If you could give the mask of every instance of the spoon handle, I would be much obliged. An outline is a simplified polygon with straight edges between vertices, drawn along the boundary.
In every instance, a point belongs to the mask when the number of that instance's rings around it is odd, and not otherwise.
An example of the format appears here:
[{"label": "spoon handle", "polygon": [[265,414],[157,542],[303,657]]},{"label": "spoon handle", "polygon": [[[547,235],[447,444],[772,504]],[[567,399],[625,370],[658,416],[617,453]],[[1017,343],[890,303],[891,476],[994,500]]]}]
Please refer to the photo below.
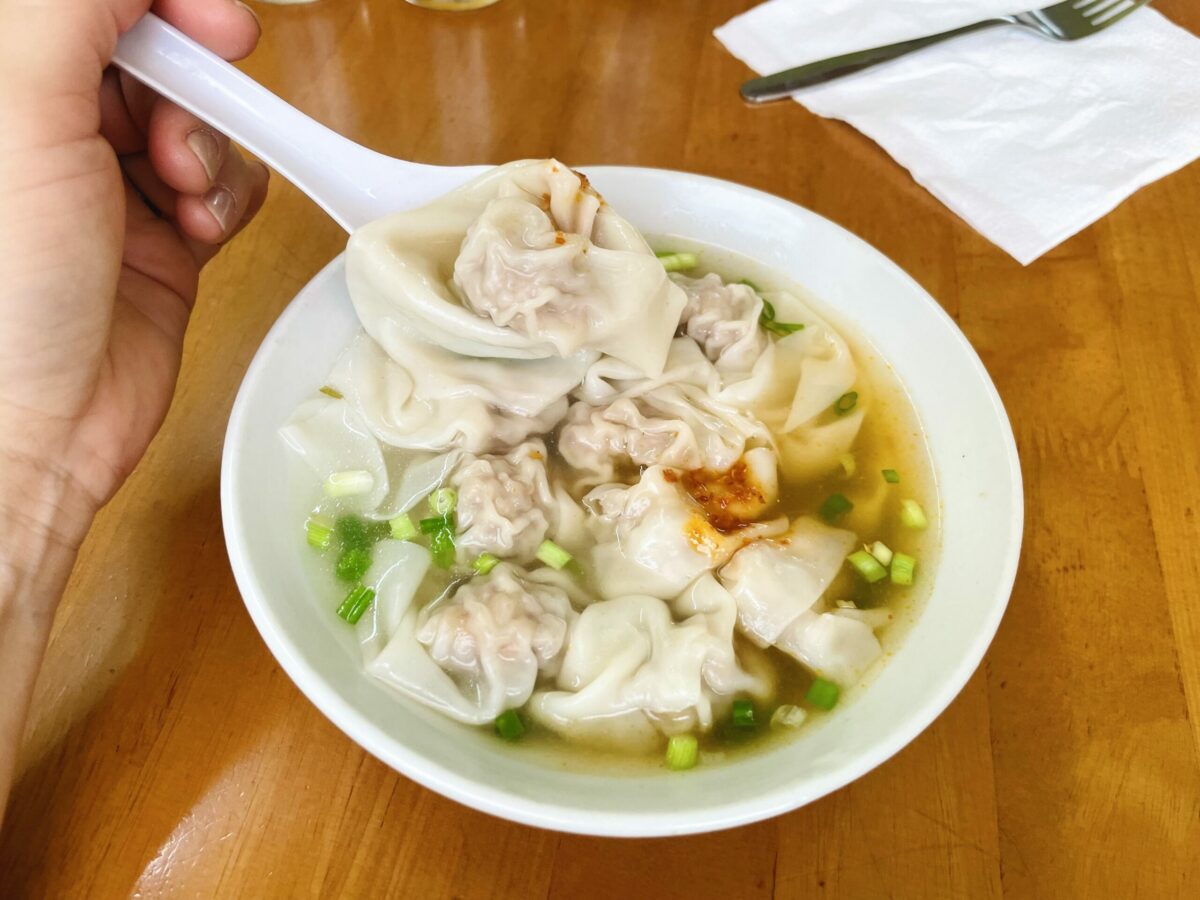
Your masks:
[{"label": "spoon handle", "polygon": [[[146,15],[119,39],[113,62],[137,79],[229,136],[302,190],[348,232],[390,211],[415,205],[427,199],[429,181],[444,182],[454,169],[399,161],[360,146],[303,114],[267,89],[151,13]],[[405,197],[402,184],[412,185],[412,197]],[[387,198],[380,197],[380,186],[386,186]]]}]

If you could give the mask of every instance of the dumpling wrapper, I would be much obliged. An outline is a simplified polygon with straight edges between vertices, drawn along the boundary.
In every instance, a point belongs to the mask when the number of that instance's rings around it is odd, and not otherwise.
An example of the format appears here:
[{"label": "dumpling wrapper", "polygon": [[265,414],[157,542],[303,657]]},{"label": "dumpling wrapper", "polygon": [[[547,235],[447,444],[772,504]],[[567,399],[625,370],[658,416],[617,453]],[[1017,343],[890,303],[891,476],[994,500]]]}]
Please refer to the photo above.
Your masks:
[{"label": "dumpling wrapper", "polygon": [[759,541],[738,551],[717,576],[737,602],[739,629],[760,646],[774,645],[793,656],[815,673],[846,686],[855,683],[883,652],[869,623],[859,618],[821,610],[823,597],[856,543],[854,534],[806,518],[796,520],[786,534],[776,539]]},{"label": "dumpling wrapper", "polygon": [[746,672],[739,664],[733,645],[733,599],[709,576],[705,576],[676,602],[676,610],[687,618],[675,623],[669,606],[658,598],[634,595],[602,601],[585,608],[574,628],[557,681],[558,690],[535,693],[529,709],[534,719],[567,738],[642,749],[653,744],[656,734],[710,729],[714,721],[714,705],[725,706],[736,692],[767,698],[774,687],[768,678]]},{"label": "dumpling wrapper", "polygon": [[533,562],[540,544],[549,537],[572,553],[580,552],[592,543],[584,521],[585,512],[560,485],[551,483],[547,470],[548,451],[542,440],[525,441],[504,455],[466,455],[448,480],[458,493],[456,546],[460,562],[467,563],[483,553],[525,564]]},{"label": "dumpling wrapper", "polygon": [[882,654],[882,648],[870,625],[860,620],[830,612],[819,613],[807,612],[793,621],[777,641],[776,646],[793,656],[813,672],[846,687],[856,684],[871,666]]},{"label": "dumpling wrapper", "polygon": [[331,474],[346,471],[366,471],[372,476],[372,488],[364,494],[346,498],[347,505],[363,512],[373,510],[385,501],[389,490],[389,475],[383,454],[378,442],[363,419],[351,405],[340,399],[319,395],[302,403],[278,433],[291,449],[302,458],[322,485]]},{"label": "dumpling wrapper", "polygon": [[748,693],[760,699],[767,699],[774,694],[774,671],[768,666],[749,667],[735,652],[733,640],[738,614],[737,602],[712,574],[704,573],[669,604],[677,620],[703,623],[713,641],[711,650],[704,662],[702,673],[708,686],[728,700],[735,694]]},{"label": "dumpling wrapper", "polygon": [[371,490],[361,495],[344,497],[341,502],[344,508],[372,519],[389,519],[409,509],[442,483],[458,462],[463,452],[456,450],[437,456],[415,452],[389,457],[385,456],[378,441],[356,410],[346,400],[320,395],[302,403],[280,431],[280,435],[292,450],[303,459],[321,486],[332,473],[353,470],[366,471],[373,477]]},{"label": "dumpling wrapper", "polygon": [[761,646],[773,645],[790,623],[816,605],[841,569],[847,556],[854,548],[857,539],[852,532],[830,527],[810,518],[798,518],[778,539],[757,541],[739,550],[717,575],[737,602],[739,626],[747,636]]},{"label": "dumpling wrapper", "polygon": [[[760,295],[745,284],[724,284],[715,273],[696,279],[672,274],[688,295],[682,322],[685,331],[703,349],[721,383],[710,391],[720,402],[753,414],[770,428],[786,477],[806,481],[831,471],[857,438],[869,400],[861,392],[856,408],[844,415],[830,415],[834,403],[858,383],[857,365],[847,343],[832,326],[791,293],[777,290]],[[773,305],[776,321],[804,325],[802,329],[776,340],[770,339],[757,322],[765,300]],[[589,371],[580,390],[587,390],[597,382]]]},{"label": "dumpling wrapper", "polygon": [[858,369],[849,346],[839,334],[797,298],[785,292],[772,292],[766,296],[775,305],[777,321],[803,323],[804,329],[769,342],[748,376],[725,386],[717,395],[721,400],[750,409],[770,427],[778,450],[782,469],[788,478],[804,480],[819,477],[836,467],[841,456],[850,450],[861,427],[869,399],[861,389],[856,407],[844,416],[830,413],[834,403],[858,384]]},{"label": "dumpling wrapper", "polygon": [[681,317],[681,325],[685,334],[697,342],[726,383],[731,383],[748,376],[769,342],[768,334],[760,325],[760,317],[763,311],[763,299],[753,287],[742,283],[724,283],[719,275],[711,272],[700,279],[674,272],[670,278],[685,291],[687,302]]},{"label": "dumpling wrapper", "polygon": [[451,476],[450,483],[457,492],[458,500],[456,511],[458,526],[455,544],[460,562],[468,562],[483,553],[523,563],[532,562],[551,525],[550,514],[555,508],[555,498],[546,467],[547,451],[544,443],[539,439],[522,443],[505,454],[467,455]]},{"label": "dumpling wrapper", "polygon": [[628,594],[643,594],[665,599],[675,597],[699,576],[727,562],[742,547],[759,538],[780,534],[788,528],[785,517],[752,524],[729,534],[721,533],[710,523],[701,507],[682,490],[674,474],[660,466],[651,466],[635,485],[603,485],[590,492],[583,503],[598,514],[593,526],[601,538],[592,553],[591,569],[599,595],[608,599]]},{"label": "dumpling wrapper", "polygon": [[375,583],[377,595],[368,624],[360,623],[360,639],[368,672],[406,695],[463,723],[485,725],[506,709],[520,707],[529,699],[540,672],[552,677],[559,669],[568,632],[577,617],[567,593],[553,575],[546,579],[502,562],[490,574],[462,583],[450,598],[430,609],[418,610],[412,600],[430,562],[428,550],[409,542],[390,542],[386,552],[401,556]]},{"label": "dumpling wrapper", "polygon": [[361,333],[343,352],[329,378],[330,384],[344,395],[374,435],[393,447],[439,451],[455,448],[477,453],[506,450],[531,436],[549,432],[567,412],[566,394],[578,384],[592,357],[585,354],[567,359],[501,360],[462,356],[409,337],[395,339],[404,349],[402,364],[389,357],[372,338]]},{"label": "dumpling wrapper", "polygon": [[376,591],[376,598],[355,627],[365,662],[368,666],[387,646],[389,642],[399,631],[403,620],[409,612],[417,591],[431,565],[431,556],[428,550],[415,542],[401,541],[385,541],[376,546],[371,567],[364,576],[362,584]]},{"label": "dumpling wrapper", "polygon": [[686,298],[671,281],[637,229],[614,212],[566,166],[553,160],[526,160],[499,167],[425,207],[389,216],[360,228],[352,235],[347,248],[347,284],[358,315],[366,331],[398,362],[403,363],[402,337],[412,334],[454,352],[470,356],[527,359],[570,356],[582,349],[606,353],[634,365],[643,375],[659,374]]},{"label": "dumpling wrapper", "polygon": [[727,471],[749,447],[770,445],[771,437],[763,423],[734,404],[719,399],[720,377],[697,343],[687,336],[673,340],[665,371],[654,379],[639,378],[628,366],[604,357],[590,367],[575,395],[582,398],[571,406],[561,430],[558,447],[567,463],[582,473],[577,484],[584,485],[614,480],[619,464],[641,466],[662,465],[674,468]]}]

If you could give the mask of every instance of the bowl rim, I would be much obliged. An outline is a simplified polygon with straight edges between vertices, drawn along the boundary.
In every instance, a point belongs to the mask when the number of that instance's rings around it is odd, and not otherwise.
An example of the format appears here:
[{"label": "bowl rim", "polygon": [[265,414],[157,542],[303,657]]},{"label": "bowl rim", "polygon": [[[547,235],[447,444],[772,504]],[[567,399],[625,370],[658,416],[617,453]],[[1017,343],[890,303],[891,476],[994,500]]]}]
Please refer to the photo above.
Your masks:
[{"label": "bowl rim", "polygon": [[981,381],[1001,431],[1011,487],[1010,545],[1006,549],[995,590],[997,600],[962,652],[958,666],[911,716],[847,765],[817,785],[800,781],[759,797],[715,804],[701,816],[653,812],[588,810],[586,816],[570,805],[545,803],[460,775],[434,759],[411,750],[343,701],[319,673],[300,656],[285,635],[277,615],[263,599],[268,594],[253,565],[238,502],[240,476],[238,436],[245,431],[251,387],[267,364],[263,351],[286,331],[297,308],[295,300],[341,265],[344,253],[339,253],[298,291],[265,335],[247,369],[230,412],[222,454],[220,495],[225,543],[239,593],[264,643],[296,686],[318,710],[356,744],[405,777],[456,802],[514,822],[568,833],[617,837],[659,837],[711,832],[744,825],[797,809],[847,785],[891,758],[921,734],[955,699],[978,668],[999,627],[1014,587],[1023,539],[1024,497],[1020,461],[1012,426],[1000,396],[981,359],[952,318],[912,276],[871,244],[826,217],[774,194],[722,179],[668,169],[633,166],[580,166],[599,178],[616,173],[687,180],[740,193],[759,203],[771,204],[835,232],[877,261],[893,277],[906,284],[935,317],[939,317]]}]

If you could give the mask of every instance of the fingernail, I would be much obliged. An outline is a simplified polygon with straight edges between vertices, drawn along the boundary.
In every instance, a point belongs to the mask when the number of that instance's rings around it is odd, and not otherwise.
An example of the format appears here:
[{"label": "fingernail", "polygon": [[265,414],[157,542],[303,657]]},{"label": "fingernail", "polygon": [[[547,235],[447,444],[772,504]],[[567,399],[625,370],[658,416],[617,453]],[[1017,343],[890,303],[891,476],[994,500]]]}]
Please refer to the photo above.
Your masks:
[{"label": "fingernail", "polygon": [[210,180],[216,177],[220,166],[220,146],[214,134],[205,128],[197,128],[187,135],[186,142],[189,148],[200,162]]},{"label": "fingernail", "polygon": [[222,233],[227,233],[233,223],[233,217],[236,205],[235,197],[230,189],[222,185],[215,185],[203,196],[203,201],[206,207],[216,220],[221,229]]},{"label": "fingernail", "polygon": [[254,19],[259,28],[260,33],[261,35],[261,22],[256,12],[249,6],[240,0],[233,0],[234,5],[248,12]]}]

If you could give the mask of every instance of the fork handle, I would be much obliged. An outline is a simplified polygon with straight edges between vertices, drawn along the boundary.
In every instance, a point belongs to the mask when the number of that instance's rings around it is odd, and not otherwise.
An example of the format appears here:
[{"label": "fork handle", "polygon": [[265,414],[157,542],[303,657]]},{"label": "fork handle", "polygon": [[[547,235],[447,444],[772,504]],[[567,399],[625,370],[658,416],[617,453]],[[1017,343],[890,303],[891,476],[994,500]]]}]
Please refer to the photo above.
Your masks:
[{"label": "fork handle", "polygon": [[1017,24],[1013,17],[995,17],[934,35],[899,42],[817,61],[777,73],[748,81],[741,88],[741,95],[748,102],[761,103],[786,97],[796,90],[829,81],[899,57],[927,46],[976,31],[1000,25]]}]

